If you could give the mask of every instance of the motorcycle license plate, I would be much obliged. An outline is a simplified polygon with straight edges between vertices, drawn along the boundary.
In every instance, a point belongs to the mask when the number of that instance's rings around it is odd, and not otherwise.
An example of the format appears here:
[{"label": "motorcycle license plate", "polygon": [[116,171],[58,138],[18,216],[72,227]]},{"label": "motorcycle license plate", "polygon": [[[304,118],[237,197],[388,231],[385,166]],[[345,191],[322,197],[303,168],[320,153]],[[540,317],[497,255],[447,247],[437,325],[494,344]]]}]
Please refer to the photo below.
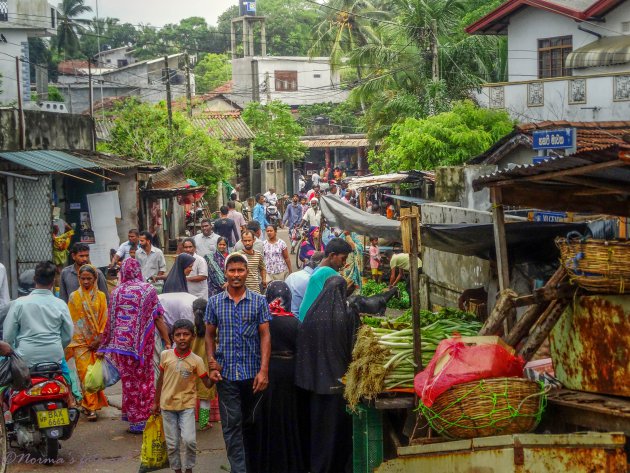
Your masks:
[{"label": "motorcycle license plate", "polygon": [[38,411],[37,414],[38,426],[41,428],[49,428],[63,426],[70,424],[68,409],[63,408],[49,411]]}]

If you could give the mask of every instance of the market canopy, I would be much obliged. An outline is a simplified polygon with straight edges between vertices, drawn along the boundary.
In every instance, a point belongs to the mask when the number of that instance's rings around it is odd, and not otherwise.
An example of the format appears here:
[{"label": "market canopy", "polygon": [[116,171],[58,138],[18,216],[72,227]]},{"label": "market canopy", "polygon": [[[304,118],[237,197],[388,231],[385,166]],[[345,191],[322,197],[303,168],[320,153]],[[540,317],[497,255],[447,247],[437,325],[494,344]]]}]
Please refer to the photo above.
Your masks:
[{"label": "market canopy", "polygon": [[389,185],[416,182],[426,179],[431,180],[435,180],[435,173],[427,171],[414,171],[410,171],[380,175],[365,176],[353,178],[349,181],[348,188],[354,190],[371,187],[375,187]]},{"label": "market canopy", "polygon": [[[555,238],[559,236],[566,236],[569,232],[576,231],[583,234],[587,229],[587,223],[554,223],[532,222],[516,222],[505,224],[507,244],[511,262],[538,261],[549,261],[557,259],[558,251],[554,242]],[[421,224],[421,246],[451,253],[488,259],[495,254],[493,224]]]},{"label": "market canopy", "polygon": [[405,196],[390,194],[383,194],[384,197],[399,200],[405,202],[412,203],[410,204],[420,205],[429,203],[433,203],[433,201],[425,199],[415,197]]},{"label": "market canopy", "polygon": [[347,231],[355,232],[361,235],[377,235],[378,237],[398,241],[401,239],[401,225],[399,221],[391,220],[379,215],[370,214],[355,207],[343,199],[327,195],[320,199],[321,210],[329,225]]}]

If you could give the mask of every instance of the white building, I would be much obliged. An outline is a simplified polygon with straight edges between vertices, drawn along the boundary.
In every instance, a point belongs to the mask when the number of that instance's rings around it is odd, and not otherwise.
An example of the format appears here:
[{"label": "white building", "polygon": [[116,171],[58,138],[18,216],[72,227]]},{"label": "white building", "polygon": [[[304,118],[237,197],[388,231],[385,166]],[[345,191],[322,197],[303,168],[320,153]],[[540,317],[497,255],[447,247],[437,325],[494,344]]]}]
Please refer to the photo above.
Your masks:
[{"label": "white building", "polygon": [[551,120],[588,121],[627,120],[630,114],[630,0],[508,0],[499,7],[467,28],[469,34],[507,35],[508,47],[508,82],[485,84],[475,95],[481,106],[508,110],[512,116],[522,122],[531,122]]},{"label": "white building", "polygon": [[17,75],[15,57],[20,57],[26,60],[20,62],[20,80],[23,102],[30,102],[31,90],[28,37],[46,37],[56,34],[57,22],[57,12],[54,6],[44,0],[0,0],[0,69],[1,79],[0,105],[12,105],[17,103]]},{"label": "white building", "polygon": [[[92,68],[92,81],[93,103],[97,105],[112,98],[137,97],[143,102],[156,103],[166,100],[166,66],[163,58],[136,62],[123,67],[107,67],[101,66]],[[66,103],[71,113],[84,113],[89,111],[89,80],[87,64],[81,64],[66,68],[60,67],[60,74],[58,78],[58,85],[66,99]],[[181,53],[168,56],[168,63],[172,100],[174,101],[186,96],[185,54]],[[194,74],[190,73],[191,94],[195,95],[195,81]]]},{"label": "white building", "polygon": [[129,46],[122,47],[106,50],[96,54],[94,58],[95,63],[100,67],[109,68],[121,68],[136,63],[137,61],[133,54],[134,48]]},{"label": "white building", "polygon": [[341,87],[340,72],[332,70],[329,58],[325,57],[310,58],[306,57],[287,57],[251,56],[232,59],[233,83],[232,96],[243,106],[252,101],[264,102],[278,100],[291,106],[307,105],[328,102],[339,103],[344,101],[349,95],[349,91]]}]

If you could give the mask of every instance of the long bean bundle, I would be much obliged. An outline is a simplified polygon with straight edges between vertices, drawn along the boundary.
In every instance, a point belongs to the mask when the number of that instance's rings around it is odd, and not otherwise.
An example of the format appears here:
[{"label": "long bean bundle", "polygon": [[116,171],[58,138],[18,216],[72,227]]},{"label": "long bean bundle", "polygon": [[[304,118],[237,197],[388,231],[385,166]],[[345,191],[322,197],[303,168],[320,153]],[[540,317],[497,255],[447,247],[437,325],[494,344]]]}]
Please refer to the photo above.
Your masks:
[{"label": "long bean bundle", "polygon": [[[351,407],[357,404],[362,398],[373,399],[384,390],[399,388],[412,388],[416,367],[413,346],[413,329],[395,330],[363,326],[359,332],[353,355],[353,360],[347,373],[345,395]],[[437,321],[421,329],[421,358],[424,366],[431,360],[440,341],[457,333],[463,336],[475,336],[483,325],[476,321],[467,321],[447,319]]]}]

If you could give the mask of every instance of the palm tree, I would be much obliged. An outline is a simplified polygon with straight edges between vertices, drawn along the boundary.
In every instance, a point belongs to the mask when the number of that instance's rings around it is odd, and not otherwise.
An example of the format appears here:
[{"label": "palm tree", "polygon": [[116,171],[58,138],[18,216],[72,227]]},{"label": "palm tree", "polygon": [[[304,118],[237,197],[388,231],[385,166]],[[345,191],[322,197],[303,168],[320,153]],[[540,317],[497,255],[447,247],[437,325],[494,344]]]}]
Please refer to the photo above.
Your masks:
[{"label": "palm tree", "polygon": [[[383,11],[380,4],[373,0],[330,0],[325,6],[328,15],[316,28],[317,38],[309,52],[312,56],[318,54],[325,54],[329,56],[333,71],[341,68],[344,63],[345,56],[360,46],[379,41],[379,35],[375,32],[379,21],[389,21],[391,13]],[[359,80],[362,75],[362,68],[360,64],[356,67]]]},{"label": "palm tree", "polygon": [[79,18],[82,15],[91,12],[92,8],[84,4],[84,0],[63,0],[60,6],[59,17],[59,22],[57,32],[57,42],[58,52],[64,51],[68,55],[72,55],[78,52],[80,45],[79,34],[83,29],[84,25],[88,25],[91,21],[87,19]]}]

